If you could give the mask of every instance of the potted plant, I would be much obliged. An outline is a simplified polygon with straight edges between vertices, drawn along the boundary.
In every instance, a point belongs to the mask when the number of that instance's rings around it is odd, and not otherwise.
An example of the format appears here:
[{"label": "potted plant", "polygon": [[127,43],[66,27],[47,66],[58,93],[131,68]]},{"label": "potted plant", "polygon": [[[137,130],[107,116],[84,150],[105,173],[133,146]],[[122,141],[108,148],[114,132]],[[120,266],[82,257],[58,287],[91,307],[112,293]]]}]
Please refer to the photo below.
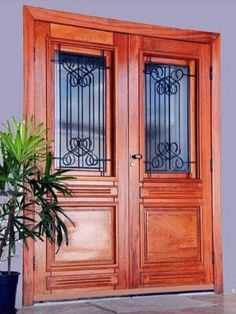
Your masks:
[{"label": "potted plant", "polygon": [[8,121],[4,127],[4,130],[0,132],[0,268],[3,261],[7,260],[7,271],[0,271],[0,313],[15,313],[15,300],[16,290],[19,273],[12,271],[11,266],[12,258],[15,254],[16,242],[21,241],[27,246],[27,238],[43,240],[47,239],[51,242],[55,242],[59,251],[63,240],[68,246],[68,232],[65,222],[65,218],[72,222],[59,205],[57,194],[62,193],[65,197],[71,194],[64,181],[71,177],[65,176],[63,171],[59,170],[52,173],[51,168],[52,158],[48,148],[50,144],[45,138],[46,130],[41,123],[34,128],[33,118],[27,123],[24,118],[22,122],[18,122],[13,118],[12,126]]}]

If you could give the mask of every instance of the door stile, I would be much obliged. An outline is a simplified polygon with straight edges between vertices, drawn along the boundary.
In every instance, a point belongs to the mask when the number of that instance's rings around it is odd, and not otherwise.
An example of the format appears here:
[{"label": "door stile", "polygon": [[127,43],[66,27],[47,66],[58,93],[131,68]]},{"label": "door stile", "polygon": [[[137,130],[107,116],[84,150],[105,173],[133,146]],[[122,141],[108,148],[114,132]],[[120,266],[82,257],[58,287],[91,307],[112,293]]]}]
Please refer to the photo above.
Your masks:
[{"label": "door stile", "polygon": [[[46,38],[50,35],[50,27],[49,23],[35,22],[35,63],[34,61],[35,69],[35,83],[34,106],[34,113],[35,123],[45,123],[47,119],[47,80],[47,52],[47,42]],[[34,276],[34,295],[41,291],[46,291],[46,282],[44,277],[47,272],[46,265],[46,251],[43,249],[45,244],[41,241],[37,241],[37,249],[34,250],[34,259],[42,261],[39,263],[35,263]],[[35,275],[37,272],[37,280],[35,280]]]},{"label": "door stile", "polygon": [[216,293],[223,293],[223,277],[222,254],[222,241],[221,204],[221,185],[220,181],[221,177],[220,175],[221,171],[221,136],[220,132],[221,128],[220,118],[221,116],[220,109],[221,97],[220,82],[221,78],[220,67],[220,55],[221,39],[219,33],[217,37],[212,43],[211,46],[211,59],[213,72],[213,76],[211,85],[212,120],[212,186],[212,197],[213,219],[213,245],[215,257],[214,270],[214,285]]},{"label": "door stile", "polygon": [[203,224],[204,228],[202,229],[204,241],[204,249],[205,255],[203,256],[204,264],[206,268],[206,281],[212,284],[213,280],[212,252],[213,250],[212,237],[208,236],[210,231],[212,234],[212,206],[211,195],[212,191],[211,176],[212,143],[211,134],[211,90],[209,73],[210,63],[211,65],[210,56],[210,49],[209,45],[201,45],[201,52],[202,56],[199,62],[199,89],[200,89],[198,93],[200,96],[199,102],[200,106],[199,111],[199,119],[198,123],[200,142],[199,147],[201,147],[201,151],[199,151],[200,165],[200,173],[199,175],[202,182],[203,187],[202,192],[202,204],[205,206],[202,206],[202,218],[205,223]]},{"label": "door stile", "polygon": [[128,57],[128,36],[124,34],[114,33],[113,39],[114,41],[114,45],[119,48],[116,50],[115,71],[117,79],[114,84],[114,90],[116,90],[116,110],[115,114],[117,118],[115,127],[117,130],[116,138],[117,146],[116,158],[117,162],[118,180],[117,184],[119,185],[118,192],[118,206],[119,210],[118,227],[118,232],[119,236],[118,243],[118,254],[119,276],[117,289],[127,289],[129,285],[129,247],[130,245],[128,240],[129,236],[128,224],[129,218],[128,189],[129,191],[128,180],[129,163],[128,156],[128,128],[129,130],[128,119],[128,69],[127,65]]},{"label": "door stile", "polygon": [[140,249],[140,230],[139,232],[140,224],[140,192],[139,169],[140,165],[143,161],[143,159],[131,160],[131,154],[140,154],[140,133],[139,122],[140,114],[139,110],[140,106],[140,94],[139,92],[141,87],[139,78],[140,76],[140,51],[142,47],[142,36],[129,35],[129,157],[129,199],[130,221],[130,235],[129,239],[130,243],[130,287],[135,288],[140,287]]}]

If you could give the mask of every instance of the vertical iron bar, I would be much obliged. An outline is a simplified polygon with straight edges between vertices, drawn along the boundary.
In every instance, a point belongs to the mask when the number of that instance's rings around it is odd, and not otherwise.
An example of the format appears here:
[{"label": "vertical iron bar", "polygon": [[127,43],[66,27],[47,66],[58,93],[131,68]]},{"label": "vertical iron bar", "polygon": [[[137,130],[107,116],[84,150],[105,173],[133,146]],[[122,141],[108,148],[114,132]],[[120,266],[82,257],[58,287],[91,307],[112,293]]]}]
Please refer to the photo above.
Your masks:
[{"label": "vertical iron bar", "polygon": [[69,152],[69,148],[68,137],[69,139],[68,130],[68,117],[69,113],[68,111],[69,93],[68,88],[69,90],[69,72],[66,77],[67,77],[66,84],[66,147]]},{"label": "vertical iron bar", "polygon": [[[70,128],[70,142],[73,137],[72,130],[72,88],[73,88],[71,83],[70,81],[70,85],[69,96],[70,94],[69,98],[70,96],[69,105],[69,109],[68,111],[69,115],[69,119],[67,119],[71,122],[69,122],[70,126],[69,124]],[[72,164],[71,166],[73,166]]]},{"label": "vertical iron bar", "polygon": [[169,144],[169,170],[171,170],[171,127],[170,129],[171,123],[171,103],[170,92],[171,80],[170,82],[171,69],[170,65],[168,66],[169,70],[169,75],[168,73],[169,81],[168,98],[168,106],[169,104],[168,111],[169,109],[168,114],[168,128],[169,140],[168,138]]},{"label": "vertical iron bar", "polygon": [[105,148],[107,144],[106,143],[105,129],[106,117],[106,92],[105,94],[106,88],[106,83],[105,79],[106,71],[106,64],[105,60],[104,51],[103,52],[103,63],[102,61],[103,67],[103,159],[102,163],[103,173],[104,174],[106,170],[106,162]]},{"label": "vertical iron bar", "polygon": [[157,123],[157,94],[156,90],[157,84],[154,82],[154,109],[154,149],[154,153],[156,152],[157,138],[157,126],[158,128]]},{"label": "vertical iron bar", "polygon": [[[152,78],[150,74],[149,76],[150,80],[149,89],[149,159],[147,160],[151,161],[152,159],[152,149],[151,145],[152,127],[151,119],[152,113]],[[152,166],[150,163],[150,172],[151,174]]]},{"label": "vertical iron bar", "polygon": [[158,94],[158,103],[159,101],[158,108],[158,118],[159,128],[158,133],[159,131],[158,137],[159,141],[158,142],[159,145],[161,141],[161,96],[159,92]]},{"label": "vertical iron bar", "polygon": [[89,85],[88,96],[88,105],[89,109],[88,107],[89,113],[89,121],[88,126],[89,124],[88,129],[88,136],[91,141],[91,85]]},{"label": "vertical iron bar", "polygon": [[149,164],[150,160],[148,158],[147,148],[148,143],[147,138],[147,64],[145,64],[145,77],[144,75],[145,83],[145,162],[146,160],[145,167],[147,173],[149,170]]},{"label": "vertical iron bar", "polygon": [[[78,137],[78,143],[80,140],[80,105],[81,107],[80,98],[80,84],[78,84],[77,92],[78,94],[77,96],[78,100],[78,104],[77,108],[78,112],[77,111],[78,119],[77,127]],[[79,54],[77,58],[78,68],[78,80],[80,76],[80,63]],[[77,159],[78,164],[78,168],[80,168],[80,160],[81,160],[79,156],[78,157],[78,161]],[[78,148],[78,153],[79,151],[79,146]]]},{"label": "vertical iron bar", "polygon": [[190,68],[188,66],[187,68],[187,94],[186,92],[187,96],[187,171],[190,172],[190,164],[189,162],[191,157],[190,154],[190,141],[191,137],[190,132],[191,132],[190,117],[191,112],[189,107],[190,105],[190,79],[191,77],[189,76],[190,72]]},{"label": "vertical iron bar", "polygon": [[[81,142],[84,143],[82,142],[86,139],[84,139],[84,91],[82,86],[81,89]],[[82,164],[81,167],[84,168],[84,155],[81,156],[81,160]],[[86,59],[82,60],[81,61],[81,67],[85,65],[86,63]]]},{"label": "vertical iron bar", "polygon": [[100,66],[98,66],[98,146],[99,152],[98,157],[99,167],[99,171],[101,171],[101,142],[100,125],[100,119],[101,114],[100,110],[101,104],[101,83],[100,70]]},{"label": "vertical iron bar", "polygon": [[[164,131],[162,135],[163,137],[163,142],[167,143],[167,137],[166,139],[167,135],[167,110],[166,105],[167,107],[167,102],[166,98],[167,96],[165,92],[164,93]],[[164,170],[167,170],[167,162],[169,161],[165,160],[164,163]],[[166,68],[167,67],[163,66],[164,76],[165,79],[166,77]]]},{"label": "vertical iron bar", "polygon": [[62,158],[62,146],[62,134],[61,136],[62,130],[62,117],[61,119],[62,113],[62,103],[61,86],[61,54],[59,50],[58,54],[59,58],[59,168],[63,167],[62,166],[61,164]]},{"label": "vertical iron bar", "polygon": [[181,111],[180,113],[181,109],[180,105],[181,99],[181,83],[178,83],[178,88],[179,86],[178,93],[178,124],[179,130],[178,134],[179,138],[179,149],[181,149]]},{"label": "vertical iron bar", "polygon": [[91,77],[93,78],[92,85],[92,112],[93,116],[92,129],[92,135],[93,133],[91,149],[93,151],[95,147],[95,82],[94,75]]}]

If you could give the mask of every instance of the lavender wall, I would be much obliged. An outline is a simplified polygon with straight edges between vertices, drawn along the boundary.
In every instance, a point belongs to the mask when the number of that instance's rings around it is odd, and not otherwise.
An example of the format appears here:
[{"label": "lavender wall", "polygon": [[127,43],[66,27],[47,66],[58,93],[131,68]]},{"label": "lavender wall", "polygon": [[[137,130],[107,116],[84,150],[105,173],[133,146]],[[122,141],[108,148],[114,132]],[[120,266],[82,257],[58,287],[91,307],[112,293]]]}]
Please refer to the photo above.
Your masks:
[{"label": "lavender wall", "polygon": [[[219,0],[123,0],[116,1],[100,0],[0,0],[0,93],[1,97],[0,104],[0,123],[8,119],[14,114],[18,119],[22,115],[22,96],[23,82],[22,75],[22,6],[25,4],[104,17],[168,26],[191,29],[220,32],[222,36],[222,150],[222,200],[223,222],[223,247],[224,269],[224,282],[225,292],[236,288],[236,246],[234,237],[236,237],[236,224],[235,195],[236,189],[235,185],[236,169],[234,163],[236,152],[235,138],[236,130],[235,81],[236,65],[234,61],[236,54],[236,20],[235,16],[236,8],[236,1],[232,0],[223,1]],[[21,289],[19,285],[17,300],[17,305],[21,306]],[[21,269],[21,257],[15,260],[16,268]],[[21,248],[18,253],[21,255]]]}]

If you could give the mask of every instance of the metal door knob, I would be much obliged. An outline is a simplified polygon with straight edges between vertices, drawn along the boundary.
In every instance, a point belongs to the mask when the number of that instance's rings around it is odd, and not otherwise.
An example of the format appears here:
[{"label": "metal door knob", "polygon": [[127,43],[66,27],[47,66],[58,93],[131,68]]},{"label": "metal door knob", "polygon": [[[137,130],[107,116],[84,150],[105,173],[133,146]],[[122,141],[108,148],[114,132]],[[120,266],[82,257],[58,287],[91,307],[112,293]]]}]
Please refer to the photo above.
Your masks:
[{"label": "metal door knob", "polygon": [[131,154],[131,158],[134,159],[141,159],[142,157],[142,155],[140,154]]}]

